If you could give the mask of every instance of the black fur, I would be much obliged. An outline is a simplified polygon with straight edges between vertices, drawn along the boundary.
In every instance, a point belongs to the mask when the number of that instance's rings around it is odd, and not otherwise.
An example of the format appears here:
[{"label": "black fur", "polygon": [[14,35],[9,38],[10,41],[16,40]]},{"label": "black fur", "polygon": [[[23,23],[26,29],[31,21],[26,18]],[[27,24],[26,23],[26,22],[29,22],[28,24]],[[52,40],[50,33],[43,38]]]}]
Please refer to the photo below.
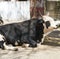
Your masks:
[{"label": "black fur", "polygon": [[5,40],[6,44],[13,44],[11,45],[15,46],[15,42],[18,42],[19,45],[21,45],[25,43],[28,43],[30,47],[37,47],[37,43],[40,42],[41,42],[41,40],[43,37],[44,31],[43,33],[44,26],[43,25],[44,21],[41,19],[35,18],[37,19],[33,19],[22,22],[9,24],[0,26],[0,34],[1,32],[2,36],[3,34],[6,39]]}]

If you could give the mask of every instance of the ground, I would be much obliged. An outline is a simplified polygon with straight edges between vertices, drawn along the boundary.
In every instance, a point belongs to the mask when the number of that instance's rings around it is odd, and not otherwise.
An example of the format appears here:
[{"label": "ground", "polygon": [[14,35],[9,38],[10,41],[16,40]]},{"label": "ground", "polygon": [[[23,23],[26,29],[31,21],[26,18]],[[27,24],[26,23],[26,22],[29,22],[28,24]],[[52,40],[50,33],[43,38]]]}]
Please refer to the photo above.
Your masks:
[{"label": "ground", "polygon": [[5,50],[1,50],[0,48],[0,59],[60,59],[60,46],[56,45],[52,45],[53,43],[50,45],[51,44],[46,44],[46,43],[42,45],[40,45],[36,48],[31,48],[27,47],[29,48],[24,48],[19,46],[18,49],[18,51]]}]

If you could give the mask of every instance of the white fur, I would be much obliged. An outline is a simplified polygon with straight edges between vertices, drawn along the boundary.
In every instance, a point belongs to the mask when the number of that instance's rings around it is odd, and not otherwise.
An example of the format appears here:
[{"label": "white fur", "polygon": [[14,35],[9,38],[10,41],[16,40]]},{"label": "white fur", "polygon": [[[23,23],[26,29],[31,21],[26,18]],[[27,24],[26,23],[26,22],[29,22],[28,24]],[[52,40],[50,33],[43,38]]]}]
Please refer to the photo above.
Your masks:
[{"label": "white fur", "polygon": [[11,46],[9,46],[4,43],[4,48],[7,50],[18,50],[18,48]]},{"label": "white fur", "polygon": [[48,21],[49,21],[51,25],[49,26],[54,27],[56,28],[56,25],[54,19],[52,17],[45,15],[44,14],[43,19],[45,22]]},{"label": "white fur", "polygon": [[[5,44],[3,44],[5,49],[8,50],[18,50],[18,48],[11,46],[6,45],[5,42],[3,43]],[[4,41],[4,37],[4,36],[0,34],[0,41]]]},{"label": "white fur", "polygon": [[4,36],[0,34],[0,41],[2,41],[3,40],[4,42]]}]

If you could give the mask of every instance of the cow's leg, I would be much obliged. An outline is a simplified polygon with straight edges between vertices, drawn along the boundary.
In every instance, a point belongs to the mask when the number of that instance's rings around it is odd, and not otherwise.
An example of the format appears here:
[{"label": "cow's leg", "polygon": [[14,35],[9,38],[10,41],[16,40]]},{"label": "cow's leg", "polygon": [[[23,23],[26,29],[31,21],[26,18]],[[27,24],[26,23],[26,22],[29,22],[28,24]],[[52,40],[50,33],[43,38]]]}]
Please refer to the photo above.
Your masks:
[{"label": "cow's leg", "polygon": [[3,49],[4,49],[4,44],[3,46],[4,42],[5,41],[0,41],[0,48]]},{"label": "cow's leg", "polygon": [[3,46],[4,42],[4,36],[0,34],[0,48],[3,49],[4,49],[4,44]]},{"label": "cow's leg", "polygon": [[37,42],[36,42],[30,37],[28,41],[29,45],[29,47],[37,47]]},{"label": "cow's leg", "polygon": [[17,51],[18,49],[18,48],[11,46],[6,45],[6,43],[4,43],[4,47],[6,50],[10,50]]},{"label": "cow's leg", "polygon": [[29,31],[29,37],[28,41],[31,47],[37,47],[37,43],[34,39],[36,34],[36,24],[37,20],[31,20]]}]

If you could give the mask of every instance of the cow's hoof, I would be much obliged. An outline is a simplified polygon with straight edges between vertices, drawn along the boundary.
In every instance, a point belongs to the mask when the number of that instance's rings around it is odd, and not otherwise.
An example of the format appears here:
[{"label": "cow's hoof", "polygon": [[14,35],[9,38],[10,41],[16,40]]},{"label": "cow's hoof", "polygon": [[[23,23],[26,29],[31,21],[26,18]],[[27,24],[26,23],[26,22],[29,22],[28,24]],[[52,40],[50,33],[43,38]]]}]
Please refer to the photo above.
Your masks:
[{"label": "cow's hoof", "polygon": [[1,49],[4,50],[5,50],[4,46],[1,46]]}]

